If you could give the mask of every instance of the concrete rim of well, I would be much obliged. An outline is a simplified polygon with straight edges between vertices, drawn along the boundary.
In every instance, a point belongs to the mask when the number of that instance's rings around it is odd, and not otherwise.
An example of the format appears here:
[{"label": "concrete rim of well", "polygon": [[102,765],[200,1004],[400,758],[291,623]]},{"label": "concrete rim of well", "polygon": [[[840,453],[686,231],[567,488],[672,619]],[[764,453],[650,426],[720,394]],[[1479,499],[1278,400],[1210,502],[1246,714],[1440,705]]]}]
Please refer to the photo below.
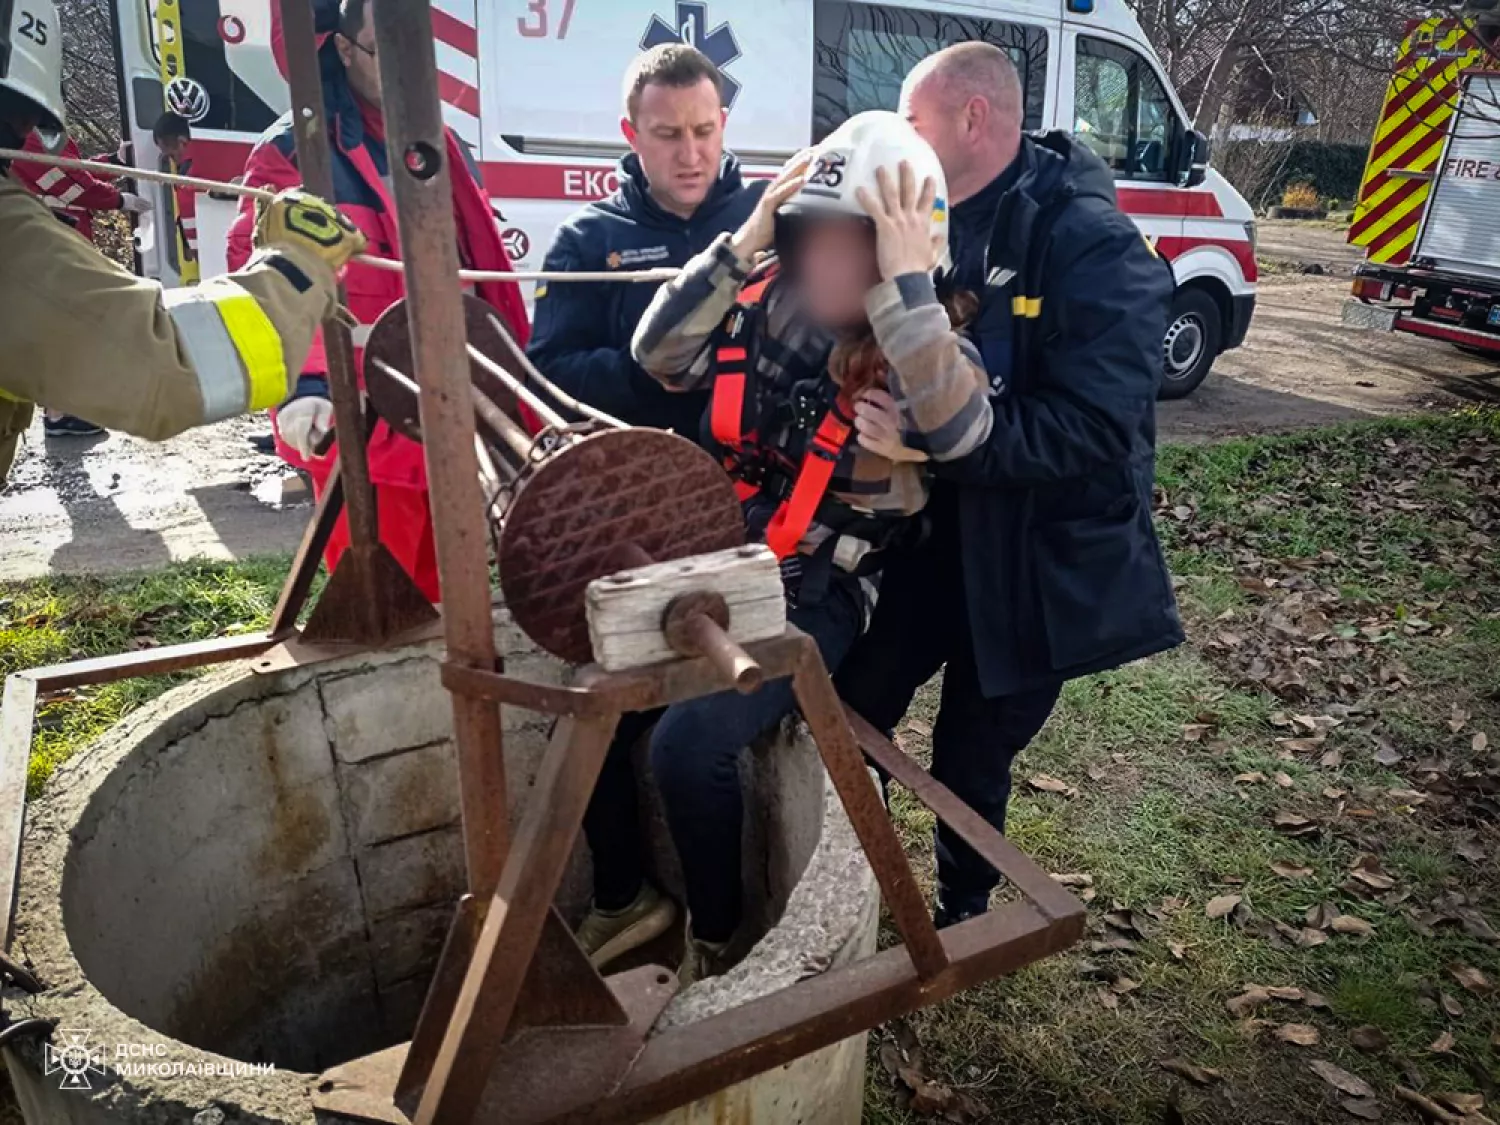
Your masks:
[{"label": "concrete rim of well", "polygon": [[[34,1015],[58,1020],[59,1029],[86,1029],[90,1045],[130,1044],[167,1052],[166,1061],[189,1068],[164,1085],[122,1076],[112,1070],[95,1078],[91,1100],[107,1113],[113,1106],[140,1122],[181,1122],[213,1106],[228,1114],[227,1121],[311,1121],[310,1074],[287,1070],[241,1076],[223,1074],[238,1061],[163,1035],[115,1006],[87,979],[68,938],[62,893],[68,859],[94,796],[117,767],[132,757],[180,740],[196,728],[243,705],[353,666],[365,667],[411,659],[421,648],[369,653],[264,675],[250,674],[248,663],[225,666],[168,692],[121,720],[56,771],[43,794],[28,805],[12,953],[33,969],[48,987],[36,998],[12,990],[5,996],[16,1019]],[[740,964],[724,976],[701,982],[677,995],[663,1015],[659,1028],[693,1023],[873,952],[879,897],[874,877],[832,784],[823,773],[823,816],[818,840],[781,917]],[[41,1041],[23,1039],[11,1047],[34,1073],[43,1071]]]}]

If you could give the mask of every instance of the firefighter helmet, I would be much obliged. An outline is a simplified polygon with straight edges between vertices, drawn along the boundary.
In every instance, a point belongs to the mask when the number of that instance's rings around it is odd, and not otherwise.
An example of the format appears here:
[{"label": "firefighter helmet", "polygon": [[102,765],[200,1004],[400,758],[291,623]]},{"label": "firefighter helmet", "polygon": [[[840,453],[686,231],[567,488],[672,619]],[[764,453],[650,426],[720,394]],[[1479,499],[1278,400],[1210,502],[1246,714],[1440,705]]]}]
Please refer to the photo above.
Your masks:
[{"label": "firefighter helmet", "polygon": [[59,148],[64,138],[65,111],[61,88],[62,54],[61,30],[53,0],[0,0],[0,87],[19,95],[35,105],[44,116],[39,130],[49,149]]},{"label": "firefighter helmet", "polygon": [[878,194],[876,171],[883,167],[893,176],[902,160],[910,164],[919,187],[927,177],[933,180],[936,193],[931,217],[933,237],[948,241],[948,208],[946,180],[936,153],[904,118],[890,111],[867,111],[851,117],[811,151],[806,182],[781,209],[790,215],[823,212],[863,217],[867,214],[855,194],[862,187],[871,194]]}]

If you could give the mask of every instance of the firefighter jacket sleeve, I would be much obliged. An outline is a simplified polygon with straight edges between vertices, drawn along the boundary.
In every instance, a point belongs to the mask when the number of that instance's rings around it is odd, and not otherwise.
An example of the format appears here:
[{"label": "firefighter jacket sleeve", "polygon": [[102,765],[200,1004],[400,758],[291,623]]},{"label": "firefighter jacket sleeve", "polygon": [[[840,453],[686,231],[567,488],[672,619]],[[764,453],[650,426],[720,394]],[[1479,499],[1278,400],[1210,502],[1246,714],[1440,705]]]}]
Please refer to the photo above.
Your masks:
[{"label": "firefighter jacket sleeve", "polygon": [[[628,348],[611,340],[607,304],[601,283],[561,282],[539,285],[535,293],[534,320],[528,356],[543,374],[572,396],[610,414],[629,419],[641,414],[641,403],[635,391],[635,380],[641,378]],[[544,271],[571,272],[600,268],[587,263],[571,231],[561,229],[544,259]]]},{"label": "firefighter jacket sleeve", "polygon": [[286,397],[320,320],[332,310],[335,292],[332,271],[314,256],[295,248],[259,255],[243,270],[190,289],[165,291],[157,284],[128,274],[54,220],[42,205],[12,181],[0,179],[0,330],[7,353],[0,369],[0,397],[31,401],[157,441],[192,427],[278,404]]},{"label": "firefighter jacket sleeve", "polygon": [[881,283],[870,291],[865,303],[875,338],[886,361],[888,387],[902,413],[906,445],[925,452],[935,461],[950,461],[970,454],[988,438],[993,422],[988,379],[977,349],[954,329],[929,274],[911,273]]},{"label": "firefighter jacket sleeve", "polygon": [[696,389],[710,379],[713,369],[711,343],[716,332],[738,298],[749,271],[749,264],[738,259],[730,247],[731,235],[722,234],[703,252],[690,259],[678,276],[661,287],[637,327],[632,343],[633,358],[651,375],[670,390],[683,391]]},{"label": "firefighter jacket sleeve", "polygon": [[1026,371],[1015,376],[1025,381],[1024,388],[991,397],[994,419],[989,437],[970,456],[933,466],[936,474],[965,483],[1001,487],[1024,487],[1086,477],[1104,467],[1126,463],[1137,455],[1137,436],[1153,411],[1163,361],[1161,345],[1173,288],[1171,273],[1129,218],[1112,209],[1105,215],[1080,209],[1079,222],[1059,222],[1052,241],[1055,255],[1043,272],[1040,297],[1013,300],[1013,315],[1040,321]]}]

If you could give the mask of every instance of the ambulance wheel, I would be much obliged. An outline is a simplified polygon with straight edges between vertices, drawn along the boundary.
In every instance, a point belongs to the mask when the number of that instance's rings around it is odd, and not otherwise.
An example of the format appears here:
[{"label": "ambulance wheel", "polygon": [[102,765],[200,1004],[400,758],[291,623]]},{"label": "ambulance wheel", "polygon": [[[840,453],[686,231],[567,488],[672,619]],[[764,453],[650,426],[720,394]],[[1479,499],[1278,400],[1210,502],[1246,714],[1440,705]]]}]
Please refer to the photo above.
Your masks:
[{"label": "ambulance wheel", "polygon": [[1157,398],[1170,400],[1187,396],[1203,381],[1220,351],[1223,330],[1221,310],[1212,296],[1200,289],[1186,288],[1177,290],[1163,344],[1164,369]]}]

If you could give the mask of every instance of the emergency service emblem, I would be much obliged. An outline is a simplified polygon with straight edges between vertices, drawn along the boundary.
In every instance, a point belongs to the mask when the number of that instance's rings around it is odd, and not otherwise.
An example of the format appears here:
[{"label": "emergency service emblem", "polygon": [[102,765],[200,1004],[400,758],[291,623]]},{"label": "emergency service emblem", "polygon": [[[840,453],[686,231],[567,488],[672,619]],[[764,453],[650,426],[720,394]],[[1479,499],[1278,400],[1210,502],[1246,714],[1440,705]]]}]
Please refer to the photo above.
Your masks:
[{"label": "emergency service emblem", "polygon": [[639,43],[639,48],[644,51],[663,44],[680,42],[700,50],[720,70],[725,108],[732,108],[741,87],[724,69],[743,54],[735,35],[727,20],[708,32],[709,5],[705,2],[691,2],[680,0],[675,5],[675,25],[659,15],[653,15]]}]

